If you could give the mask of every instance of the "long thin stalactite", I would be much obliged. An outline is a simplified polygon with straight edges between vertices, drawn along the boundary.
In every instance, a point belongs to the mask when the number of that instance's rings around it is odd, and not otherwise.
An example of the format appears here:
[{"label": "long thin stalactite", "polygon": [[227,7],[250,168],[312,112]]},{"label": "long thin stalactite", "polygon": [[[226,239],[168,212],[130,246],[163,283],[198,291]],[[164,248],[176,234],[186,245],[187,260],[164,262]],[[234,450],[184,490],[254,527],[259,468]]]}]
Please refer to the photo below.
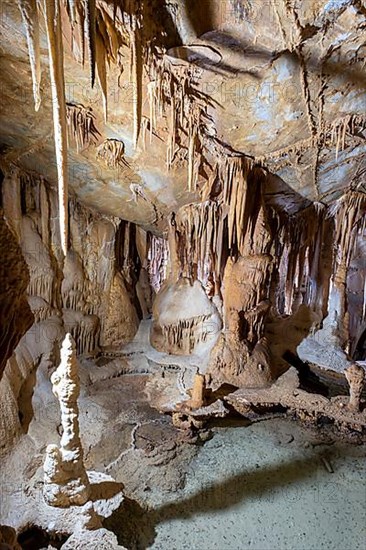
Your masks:
[{"label": "long thin stalactite", "polygon": [[39,30],[39,25],[38,10],[36,0],[19,0],[19,6],[26,32],[29,58],[32,76],[33,92],[35,111],[38,111],[40,106],[41,100],[40,88],[41,76],[40,51]]},{"label": "long thin stalactite", "polygon": [[49,55],[50,74],[52,97],[55,148],[58,180],[59,214],[59,224],[60,230],[61,248],[65,256],[67,255],[68,237],[68,174],[67,151],[67,129],[63,54],[61,19],[59,0],[44,0],[44,7]]}]

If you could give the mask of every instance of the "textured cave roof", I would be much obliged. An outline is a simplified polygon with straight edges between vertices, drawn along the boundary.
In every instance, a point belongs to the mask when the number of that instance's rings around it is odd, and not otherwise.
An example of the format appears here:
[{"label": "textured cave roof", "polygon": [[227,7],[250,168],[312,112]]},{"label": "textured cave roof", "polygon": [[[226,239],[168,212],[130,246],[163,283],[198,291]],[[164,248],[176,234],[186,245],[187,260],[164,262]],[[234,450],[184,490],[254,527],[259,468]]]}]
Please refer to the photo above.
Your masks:
[{"label": "textured cave roof", "polygon": [[[190,62],[196,66],[200,89],[211,98],[210,114],[219,140],[235,150],[257,158],[273,173],[269,192],[287,202],[287,210],[303,207],[310,201],[331,202],[351,187],[365,192],[366,151],[365,36],[365,3],[361,1],[323,0],[295,1],[295,10],[287,10],[285,1],[247,2],[236,0],[201,0],[197,2],[187,0],[185,4],[190,24],[196,36],[183,46],[167,15],[167,36],[168,54],[172,65]],[[130,182],[142,184],[146,194],[164,214],[199,197],[187,191],[187,170],[185,162],[169,172],[166,167],[166,131],[163,127],[144,151],[140,142],[135,152],[132,143],[133,126],[132,111],[133,91],[128,80],[129,48],[125,49],[125,70],[121,78],[121,88],[117,84],[117,70],[111,66],[109,73],[109,120],[104,124],[100,90],[90,88],[88,68],[82,68],[65,48],[65,73],[67,101],[92,107],[96,117],[96,125],[103,139],[112,137],[124,140],[128,166],[117,171],[109,169],[96,159],[95,147],[91,146],[78,153],[74,144],[69,144],[70,186],[82,201],[105,212],[151,228],[156,214],[149,202],[131,200]],[[1,0],[1,98],[0,141],[6,159],[42,174],[50,181],[56,181],[56,173],[47,49],[44,28],[42,35],[42,102],[38,113],[33,108],[31,75],[25,33],[17,4],[12,0]],[[341,126],[351,116],[359,116],[354,126]],[[344,145],[336,143],[344,127],[346,131]],[[143,109],[147,114],[148,106],[144,101]],[[332,125],[336,130],[332,140]],[[159,3],[164,13],[164,3]]]}]

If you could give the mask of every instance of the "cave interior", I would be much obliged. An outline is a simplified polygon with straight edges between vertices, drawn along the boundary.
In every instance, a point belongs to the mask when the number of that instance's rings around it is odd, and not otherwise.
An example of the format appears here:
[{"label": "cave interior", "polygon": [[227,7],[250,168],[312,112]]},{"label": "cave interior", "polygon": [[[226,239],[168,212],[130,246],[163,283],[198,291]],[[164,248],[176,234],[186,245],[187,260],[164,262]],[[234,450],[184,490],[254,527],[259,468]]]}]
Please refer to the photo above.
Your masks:
[{"label": "cave interior", "polygon": [[10,549],[247,550],[363,550],[366,533],[366,57],[366,3],[361,0],[2,0],[0,8],[1,47],[0,178],[0,466],[0,550]]}]

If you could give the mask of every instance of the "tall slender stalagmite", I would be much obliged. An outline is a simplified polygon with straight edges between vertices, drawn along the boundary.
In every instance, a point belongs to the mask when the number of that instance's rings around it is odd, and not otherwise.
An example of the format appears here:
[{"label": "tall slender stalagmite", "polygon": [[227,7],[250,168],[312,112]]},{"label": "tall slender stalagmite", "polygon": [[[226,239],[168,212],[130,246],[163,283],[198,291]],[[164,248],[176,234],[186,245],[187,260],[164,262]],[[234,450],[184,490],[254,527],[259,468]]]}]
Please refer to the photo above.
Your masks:
[{"label": "tall slender stalagmite", "polygon": [[67,254],[68,232],[68,179],[67,156],[67,131],[63,56],[61,20],[59,0],[45,0],[44,5],[48,44],[52,98],[54,127],[54,134],[56,157],[58,180],[59,210],[59,216],[61,247],[65,256]]},{"label": "tall slender stalagmite", "polygon": [[19,0],[19,5],[26,31],[28,50],[31,69],[35,110],[38,111],[41,103],[40,88],[41,75],[40,56],[39,31],[39,23],[36,0]]},{"label": "tall slender stalagmite", "polygon": [[90,492],[89,480],[83,462],[83,451],[79,431],[79,411],[77,402],[80,392],[80,384],[76,354],[76,346],[71,334],[67,333],[61,348],[61,363],[51,377],[52,390],[59,402],[61,414],[61,424],[63,429],[60,446],[52,444],[47,446],[44,467],[44,479],[43,494],[46,502],[51,506],[66,507],[85,504],[89,498]]}]

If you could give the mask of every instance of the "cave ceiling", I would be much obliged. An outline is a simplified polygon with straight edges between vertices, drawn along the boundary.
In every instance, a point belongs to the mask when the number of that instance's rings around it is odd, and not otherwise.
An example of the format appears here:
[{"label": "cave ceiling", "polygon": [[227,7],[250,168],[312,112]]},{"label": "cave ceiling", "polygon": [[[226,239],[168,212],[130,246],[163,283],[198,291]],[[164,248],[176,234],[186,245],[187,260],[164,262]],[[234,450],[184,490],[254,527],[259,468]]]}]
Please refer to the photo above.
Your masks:
[{"label": "cave ceiling", "polygon": [[[149,2],[154,23],[147,16],[142,25],[160,28],[159,44],[163,44],[164,63],[174,73],[189,70],[196,100],[206,104],[205,133],[226,151],[244,153],[260,163],[274,176],[269,179],[268,193],[282,198],[288,209],[304,207],[309,201],[330,203],[349,189],[365,190],[366,157],[365,96],[365,21],[366,7],[363,1],[322,0],[286,2],[281,0],[264,2],[223,1],[178,2],[179,18],[172,17],[174,2]],[[102,93],[98,82],[91,89],[88,63],[83,66],[71,52],[71,34],[64,23],[64,58],[66,103],[90,108],[96,130],[94,142],[78,146],[69,134],[68,153],[69,187],[83,202],[104,212],[158,230],[163,228],[166,215],[183,205],[200,199],[200,191],[212,167],[209,161],[200,168],[195,191],[187,185],[189,148],[182,143],[174,153],[173,163],[167,167],[167,145],[169,141],[169,114],[163,112],[154,128],[149,127],[150,106],[148,96],[151,77],[146,70],[142,72],[141,93],[142,124],[138,144],[134,146],[134,107],[136,91],[131,81],[131,49],[128,42],[118,49],[119,61],[108,66],[108,118],[104,120]],[[6,160],[41,174],[51,182],[57,181],[46,31],[41,20],[41,104],[37,113],[34,108],[31,75],[25,29],[17,3],[12,0],[1,0],[1,147]],[[123,141],[123,161],[116,167],[110,167],[98,153],[98,147],[107,138]],[[100,5],[113,17],[113,2],[101,1]],[[144,196],[132,193],[135,184]]]}]

